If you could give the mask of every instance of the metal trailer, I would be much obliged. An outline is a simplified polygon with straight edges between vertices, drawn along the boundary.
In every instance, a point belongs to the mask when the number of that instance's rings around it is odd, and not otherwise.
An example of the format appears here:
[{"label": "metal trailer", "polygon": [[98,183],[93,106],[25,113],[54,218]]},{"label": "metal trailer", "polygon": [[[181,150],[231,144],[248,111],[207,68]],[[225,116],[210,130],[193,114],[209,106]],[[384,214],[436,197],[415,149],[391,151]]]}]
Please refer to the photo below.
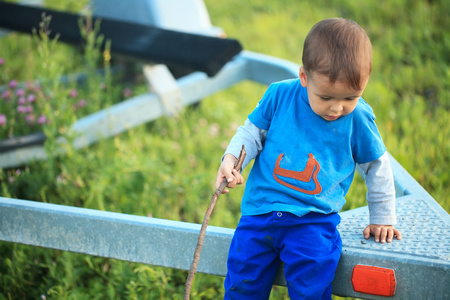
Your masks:
[{"label": "metal trailer", "polygon": [[[366,241],[359,232],[368,222],[368,208],[363,207],[341,213],[342,220],[338,228],[342,236],[343,249],[333,285],[333,294],[368,299],[450,299],[450,216],[411,176],[391,155],[390,157],[396,187],[398,226],[404,235],[402,240],[387,244],[375,243],[372,238]],[[185,270],[189,269],[201,224],[196,224],[152,218],[16,199],[0,198],[0,240],[154,265]],[[183,107],[194,104],[207,96],[245,80],[249,80],[267,85],[275,81],[297,77],[299,66],[291,62],[248,51],[242,51],[223,66],[217,74],[209,76],[203,72],[194,72],[176,80],[164,65],[149,66],[143,70],[150,84],[156,84],[154,91],[131,98],[79,120],[71,128],[78,136],[72,144],[77,148],[88,146],[103,138],[111,137],[138,125],[178,111]],[[222,276],[226,275],[226,260],[234,229],[208,226],[197,272]],[[4,168],[16,166],[34,159],[43,159],[46,155],[42,147],[37,145],[0,154],[0,166]],[[281,266],[275,284],[286,285]],[[60,140],[61,145],[67,141]]]}]

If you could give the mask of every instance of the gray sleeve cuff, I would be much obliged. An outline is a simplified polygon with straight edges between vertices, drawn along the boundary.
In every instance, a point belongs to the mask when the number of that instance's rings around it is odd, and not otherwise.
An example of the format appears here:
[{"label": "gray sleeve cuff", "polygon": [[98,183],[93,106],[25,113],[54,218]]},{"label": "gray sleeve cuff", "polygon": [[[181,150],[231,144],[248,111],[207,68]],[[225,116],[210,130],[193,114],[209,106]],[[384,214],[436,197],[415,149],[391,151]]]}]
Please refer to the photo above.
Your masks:
[{"label": "gray sleeve cuff", "polygon": [[236,133],[231,140],[224,154],[231,154],[238,158],[243,144],[246,152],[246,155],[242,169],[244,169],[252,159],[254,159],[262,150],[267,131],[259,128],[254,125],[248,118],[244,124],[238,128]]},{"label": "gray sleeve cuff", "polygon": [[363,171],[368,192],[367,193],[367,200],[370,218],[370,224],[389,225],[393,225],[397,224],[395,206],[395,188],[393,175],[387,151],[378,159],[368,163],[360,164],[360,166]]}]

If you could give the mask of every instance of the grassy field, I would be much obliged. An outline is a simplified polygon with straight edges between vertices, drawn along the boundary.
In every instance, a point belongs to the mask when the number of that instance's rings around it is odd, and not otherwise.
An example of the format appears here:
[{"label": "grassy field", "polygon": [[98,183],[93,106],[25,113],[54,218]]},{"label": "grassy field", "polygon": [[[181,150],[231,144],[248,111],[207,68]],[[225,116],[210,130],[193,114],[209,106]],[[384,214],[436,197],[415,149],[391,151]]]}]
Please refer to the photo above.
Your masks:
[{"label": "grassy field", "polygon": [[[377,123],[388,150],[446,211],[450,213],[450,174],[448,170],[450,158],[450,103],[449,96],[450,74],[448,53],[450,48],[449,26],[445,1],[380,1],[319,0],[309,3],[292,0],[281,1],[237,0],[221,1],[205,0],[214,25],[222,27],[229,37],[238,39],[245,49],[286,59],[300,64],[303,41],[310,28],[320,19],[339,16],[355,20],[367,31],[372,41],[374,53],[372,76],[363,97],[372,106],[377,117]],[[214,188],[215,177],[223,151],[238,126],[242,123],[261,97],[266,87],[250,82],[245,82],[203,100],[199,107],[186,109],[174,118],[162,118],[82,150],[69,151],[67,155],[17,168],[0,170],[0,196],[83,207],[167,219],[201,223]],[[0,299],[181,299],[187,272],[58,251],[0,242]],[[0,67],[0,85],[6,85],[12,80],[23,82],[45,77],[57,79],[58,74],[90,69],[95,46],[90,47],[91,54],[60,44],[52,45],[51,55],[35,51],[45,44],[25,35],[11,34],[0,39],[0,57],[5,61]],[[97,109],[121,99],[121,91],[129,87],[134,95],[144,92],[146,87],[107,82],[106,93],[101,92],[99,78],[95,83],[78,90],[81,95],[74,100],[79,101],[83,97],[93,104],[82,109]],[[243,187],[238,188],[220,198],[210,221],[211,225],[233,228],[238,222]],[[219,299],[223,293],[223,278],[197,273],[193,289],[193,299]],[[356,177],[348,195],[345,210],[365,205],[365,187],[361,178]],[[80,11],[84,4],[78,1],[46,1],[49,7],[74,11]],[[73,115],[64,116],[55,124],[47,124],[45,128],[50,135],[58,133],[74,119]],[[53,95],[64,98],[76,87],[53,86]],[[270,299],[289,299],[285,287],[275,287]],[[45,148],[52,152],[52,138]],[[63,108],[44,106],[53,112]]]}]

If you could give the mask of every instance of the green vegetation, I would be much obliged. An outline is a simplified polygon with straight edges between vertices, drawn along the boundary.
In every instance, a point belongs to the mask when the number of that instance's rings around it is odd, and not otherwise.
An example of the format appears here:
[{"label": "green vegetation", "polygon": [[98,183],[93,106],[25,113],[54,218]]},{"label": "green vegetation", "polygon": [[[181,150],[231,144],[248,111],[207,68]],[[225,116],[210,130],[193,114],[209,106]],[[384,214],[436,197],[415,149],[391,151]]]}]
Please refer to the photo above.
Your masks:
[{"label": "green vegetation", "polygon": [[[450,158],[450,112],[449,91],[450,79],[449,58],[450,40],[446,5],[444,0],[426,1],[401,0],[388,2],[339,0],[317,0],[313,2],[289,1],[237,0],[221,1],[205,0],[214,24],[224,29],[229,37],[238,39],[246,49],[300,63],[303,40],[312,25],[321,19],[338,16],[353,19],[365,28],[372,40],[374,52],[373,74],[364,95],[375,111],[379,128],[389,151],[405,168],[440,204],[449,213],[450,175],[448,169]],[[82,150],[68,151],[66,155],[44,161],[34,162],[20,168],[0,170],[0,196],[97,209],[160,218],[200,223],[213,192],[217,169],[226,144],[263,94],[265,86],[245,82],[203,100],[199,107],[186,109],[174,118],[162,118]],[[187,272],[22,245],[0,242],[0,299],[181,299]],[[46,77],[56,82],[58,74],[92,70],[93,54],[61,44],[43,40],[38,42],[30,36],[14,33],[1,38],[0,56],[4,61],[0,68],[0,85],[8,85],[10,81],[25,82]],[[244,190],[240,187],[220,198],[210,221],[211,226],[234,227],[238,223],[240,200]],[[197,273],[192,291],[194,299],[218,299],[223,293],[223,278]],[[109,82],[106,89],[117,87],[119,92],[101,93],[98,78],[96,83],[77,90],[97,109],[121,99],[120,91],[126,87]],[[346,210],[365,204],[365,187],[358,175],[347,197]],[[70,115],[45,125],[50,137],[46,148],[51,154],[55,133],[80,115]],[[50,7],[75,11],[82,10],[83,1],[47,1]],[[64,98],[73,87],[53,86],[52,95]],[[271,299],[288,299],[285,287],[275,287]],[[51,47],[51,54],[40,53],[36,45]],[[133,94],[139,94],[146,90],[141,86],[132,86]],[[43,69],[46,56],[50,60],[50,69]],[[5,129],[0,138],[7,138]]]}]

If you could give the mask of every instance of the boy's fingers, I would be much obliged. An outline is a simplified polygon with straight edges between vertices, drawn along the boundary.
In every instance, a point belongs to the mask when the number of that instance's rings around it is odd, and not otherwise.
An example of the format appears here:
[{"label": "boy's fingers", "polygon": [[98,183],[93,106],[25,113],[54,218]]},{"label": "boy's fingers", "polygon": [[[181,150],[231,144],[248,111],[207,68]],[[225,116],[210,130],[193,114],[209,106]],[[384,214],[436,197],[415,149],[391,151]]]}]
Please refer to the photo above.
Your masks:
[{"label": "boy's fingers", "polygon": [[236,181],[234,180],[230,182],[228,181],[227,187],[230,188],[234,188],[236,185]]},{"label": "boy's fingers", "polygon": [[380,241],[381,229],[382,228],[378,227],[375,230],[374,234],[375,240],[375,242],[379,242]]},{"label": "boy's fingers", "polygon": [[219,187],[222,182],[224,178],[222,174],[220,173],[218,173],[216,180],[215,187],[216,189],[219,188]]},{"label": "boy's fingers", "polygon": [[243,181],[243,177],[237,170],[233,170],[233,175],[236,180],[236,184],[242,184],[244,180]]},{"label": "boy's fingers", "polygon": [[370,232],[371,234],[370,230],[370,226],[368,226],[364,229],[363,234],[365,239],[369,239],[370,237]]},{"label": "boy's fingers", "polygon": [[[224,179],[224,177],[220,177],[218,176],[215,186],[216,190],[218,189]],[[230,191],[226,188],[224,188],[222,192],[222,194],[225,194],[229,192]]]},{"label": "boy's fingers", "polygon": [[217,189],[219,186],[220,185],[219,178],[216,179],[215,188]]},{"label": "boy's fingers", "polygon": [[388,232],[387,228],[382,227],[381,229],[380,238],[380,242],[382,243],[386,243],[386,239],[388,235]]},{"label": "boy's fingers", "polygon": [[217,189],[225,178],[227,178],[227,181],[228,183],[233,182],[233,178],[234,178],[231,172],[228,172],[225,170],[220,169],[217,175],[216,182],[215,186],[216,188]]},{"label": "boy's fingers", "polygon": [[394,229],[394,233],[399,241],[400,240],[402,239],[402,235],[400,231],[396,229]]},{"label": "boy's fingers", "polygon": [[394,237],[394,230],[392,229],[393,230],[388,230],[387,238],[387,242],[390,243],[391,243]]}]

